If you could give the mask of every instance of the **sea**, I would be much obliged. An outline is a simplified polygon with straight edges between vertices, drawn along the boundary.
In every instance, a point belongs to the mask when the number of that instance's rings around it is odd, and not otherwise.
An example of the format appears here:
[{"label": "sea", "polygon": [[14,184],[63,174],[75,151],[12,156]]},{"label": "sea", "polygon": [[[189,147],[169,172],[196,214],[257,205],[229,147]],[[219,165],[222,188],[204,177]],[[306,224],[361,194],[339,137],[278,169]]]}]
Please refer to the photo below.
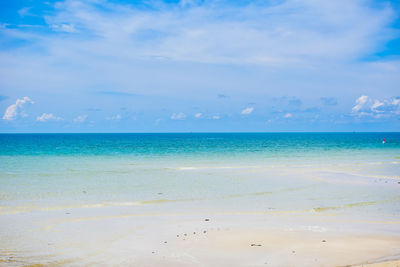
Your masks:
[{"label": "sea", "polygon": [[[0,214],[26,212],[38,210],[87,207],[117,206],[124,205],[192,203],[179,208],[191,208],[195,205],[221,211],[253,208],[262,210],[268,207],[278,210],[295,210],[343,208],[354,203],[376,203],[368,206],[383,208],[378,211],[391,213],[399,211],[400,182],[400,133],[132,133],[116,134],[0,134]],[[384,190],[377,190],[386,184],[391,184]]]}]

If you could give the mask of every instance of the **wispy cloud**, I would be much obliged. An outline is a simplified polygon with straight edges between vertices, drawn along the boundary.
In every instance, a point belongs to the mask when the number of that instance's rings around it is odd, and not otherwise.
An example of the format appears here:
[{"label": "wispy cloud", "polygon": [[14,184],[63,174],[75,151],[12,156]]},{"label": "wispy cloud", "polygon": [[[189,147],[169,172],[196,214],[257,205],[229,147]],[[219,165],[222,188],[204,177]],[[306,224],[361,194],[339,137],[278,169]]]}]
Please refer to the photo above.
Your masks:
[{"label": "wispy cloud", "polygon": [[294,116],[290,113],[286,113],[284,116],[284,118],[290,118]]},{"label": "wispy cloud", "polygon": [[34,104],[34,103],[29,97],[25,96],[25,97],[21,99],[17,99],[16,103],[9,106],[6,110],[4,115],[3,116],[3,120],[12,121],[18,118],[19,117],[26,117],[27,115],[24,109],[24,107],[28,104]]},{"label": "wispy cloud", "polygon": [[77,123],[81,123],[85,122],[88,116],[86,115],[80,115],[73,119],[73,122]]},{"label": "wispy cloud", "polygon": [[106,120],[117,121],[121,120],[122,116],[120,114],[116,114],[116,115],[106,117]]},{"label": "wispy cloud", "polygon": [[64,119],[63,118],[55,116],[54,114],[50,113],[44,113],[40,116],[38,116],[36,120],[40,122],[56,121],[60,121]]},{"label": "wispy cloud", "polygon": [[218,115],[214,115],[213,114],[212,119],[216,120],[220,119],[220,116]]},{"label": "wispy cloud", "polygon": [[23,17],[28,16],[33,14],[29,11],[33,8],[31,7],[24,7],[20,9],[19,8],[18,13],[20,17]]},{"label": "wispy cloud", "polygon": [[187,117],[185,113],[181,112],[179,113],[173,113],[170,118],[172,119],[170,120],[183,120]]},{"label": "wispy cloud", "polygon": [[194,116],[196,119],[201,118],[203,114],[201,113],[196,113]]},{"label": "wispy cloud", "polygon": [[244,109],[241,111],[242,116],[243,115],[247,115],[251,114],[254,110],[254,108],[252,107],[248,107]]},{"label": "wispy cloud", "polygon": [[352,109],[353,112],[357,112],[361,110],[369,100],[369,97],[365,95],[363,95],[358,98],[357,98],[355,102],[356,102],[356,104]]},{"label": "wispy cloud", "polygon": [[384,112],[378,109],[381,108],[384,106],[384,103],[378,100],[375,100],[372,106],[371,105],[371,110],[377,112]]},{"label": "wispy cloud", "polygon": [[65,32],[69,33],[73,33],[77,31],[76,30],[73,24],[53,24],[55,25],[51,25],[51,29],[54,31]]},{"label": "wispy cloud", "polygon": [[[147,8],[132,5],[112,4],[106,1],[69,1],[61,2],[56,5],[58,12],[53,16],[47,16],[46,20],[52,29],[72,33],[78,29],[102,38],[103,42],[115,43],[129,49],[129,54],[152,57],[156,56],[170,59],[201,62],[248,63],[275,65],[297,62],[314,58],[329,60],[345,59],[351,57],[359,57],[372,49],[370,43],[371,37],[383,33],[377,42],[381,42],[384,37],[389,38],[393,33],[385,27],[396,15],[389,5],[379,9],[367,7],[362,1],[335,1],[328,4],[322,1],[289,1],[270,2],[256,2],[246,5],[226,5],[224,1],[207,1],[189,5],[166,5],[156,1],[146,1]],[[116,47],[115,51],[127,52]],[[356,21],[364,21],[361,25]],[[339,12],[345,9],[349,12]],[[315,23],[308,23],[311,19]]]}]

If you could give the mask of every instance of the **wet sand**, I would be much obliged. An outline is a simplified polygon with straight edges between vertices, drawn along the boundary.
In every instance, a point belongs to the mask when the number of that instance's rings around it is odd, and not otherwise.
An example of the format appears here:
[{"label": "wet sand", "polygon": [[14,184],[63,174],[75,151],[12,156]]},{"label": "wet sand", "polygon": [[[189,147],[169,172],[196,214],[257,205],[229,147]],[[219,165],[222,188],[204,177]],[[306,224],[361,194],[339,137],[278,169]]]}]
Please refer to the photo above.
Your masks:
[{"label": "wet sand", "polygon": [[[9,245],[7,250],[0,251],[0,266],[18,266],[40,264],[36,266],[196,266],[363,266],[363,264],[378,263],[371,266],[396,266],[400,257],[400,237],[390,232],[373,234],[369,229],[380,229],[384,226],[398,227],[400,222],[376,221],[355,221],[331,214],[320,215],[307,213],[293,214],[222,214],[209,213],[197,214],[126,214],[127,209],[121,209],[118,216],[112,208],[102,210],[103,216],[88,216],[76,210],[60,219],[60,211],[48,213],[49,217],[45,219],[40,215],[24,214],[14,219],[14,231],[20,229],[20,240],[5,240]],[[36,230],[19,228],[26,219],[30,219]],[[92,210],[93,215],[100,210]]]}]

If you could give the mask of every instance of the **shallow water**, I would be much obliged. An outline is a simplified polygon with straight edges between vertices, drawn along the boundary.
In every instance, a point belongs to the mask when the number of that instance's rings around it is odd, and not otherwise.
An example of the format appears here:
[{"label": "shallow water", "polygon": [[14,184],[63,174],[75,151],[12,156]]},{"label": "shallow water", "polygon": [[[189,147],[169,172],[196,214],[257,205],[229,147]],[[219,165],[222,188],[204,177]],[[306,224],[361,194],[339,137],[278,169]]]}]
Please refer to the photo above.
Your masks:
[{"label": "shallow water", "polygon": [[[374,179],[400,178],[400,133],[233,133],[230,134],[0,134],[0,212],[11,212],[14,206],[15,212],[37,208],[53,208],[65,206],[122,205],[138,205],[142,202],[158,203],[215,200],[220,204],[234,200],[241,205],[254,205],[254,199],[264,200],[277,198],[281,202],[291,195],[291,199],[296,198],[298,193],[316,199],[320,190],[312,191],[319,187],[325,191],[335,195],[338,190],[344,195],[349,186],[362,191],[353,193],[353,198],[347,195],[348,201],[359,201],[360,196],[371,195],[374,189],[353,184],[360,183],[359,175],[371,177],[360,182],[369,183]],[[340,181],[318,184],[318,180],[325,179],[323,173],[341,173],[354,175],[343,176]],[[381,138],[386,138],[386,143],[382,145]],[[295,205],[301,207],[301,202],[296,201]]]}]

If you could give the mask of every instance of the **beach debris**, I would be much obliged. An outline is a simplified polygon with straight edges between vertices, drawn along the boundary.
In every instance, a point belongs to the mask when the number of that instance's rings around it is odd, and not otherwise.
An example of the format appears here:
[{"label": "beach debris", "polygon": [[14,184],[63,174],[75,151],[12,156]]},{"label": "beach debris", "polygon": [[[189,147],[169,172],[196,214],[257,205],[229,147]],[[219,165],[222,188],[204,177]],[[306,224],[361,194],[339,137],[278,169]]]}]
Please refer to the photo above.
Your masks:
[{"label": "beach debris", "polygon": [[292,251],[292,253],[295,253],[295,251]]},{"label": "beach debris", "polygon": [[185,236],[187,236],[186,232],[184,235]]},{"label": "beach debris", "polygon": [[263,246],[260,244],[253,244],[255,243],[251,244],[252,248],[254,246]]},{"label": "beach debris", "polygon": [[164,243],[167,243],[167,241],[164,241]]},{"label": "beach debris", "polygon": [[400,182],[397,183],[400,184]]},{"label": "beach debris", "polygon": [[193,232],[193,234],[196,234],[196,232]]},{"label": "beach debris", "polygon": [[68,212],[64,213],[67,214],[71,214]]},{"label": "beach debris", "polygon": [[88,192],[85,191],[81,191],[85,194]]},{"label": "beach debris", "polygon": [[152,251],[152,254],[156,253],[154,252],[156,251]]},{"label": "beach debris", "polygon": [[157,194],[161,195],[164,193],[160,192]]},{"label": "beach debris", "polygon": [[326,242],[326,240],[322,240],[322,242]]},{"label": "beach debris", "polygon": [[205,221],[211,221],[209,219],[205,219]]},{"label": "beach debris", "polygon": [[176,236],[179,237],[179,235]]},{"label": "beach debris", "polygon": [[203,233],[204,233],[208,232],[204,230]]}]

